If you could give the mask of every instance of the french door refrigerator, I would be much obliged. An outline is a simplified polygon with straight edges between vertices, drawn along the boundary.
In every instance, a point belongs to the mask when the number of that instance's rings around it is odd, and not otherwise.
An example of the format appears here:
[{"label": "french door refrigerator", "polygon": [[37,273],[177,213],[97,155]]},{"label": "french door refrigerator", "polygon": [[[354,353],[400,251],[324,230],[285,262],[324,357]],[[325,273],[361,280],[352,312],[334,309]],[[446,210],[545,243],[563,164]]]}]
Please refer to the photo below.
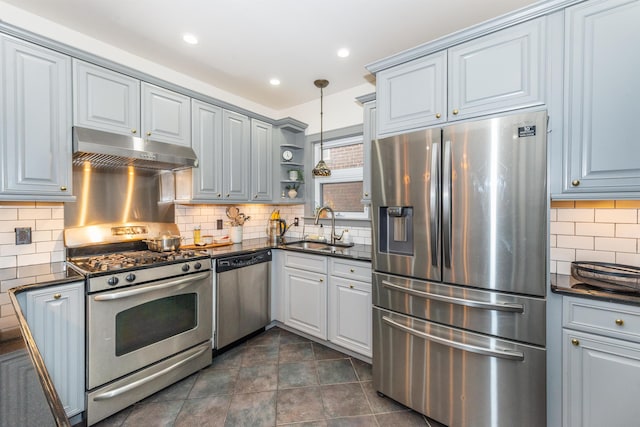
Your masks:
[{"label": "french door refrigerator", "polygon": [[447,127],[430,129],[372,141],[373,259],[373,379],[376,390],[448,426],[540,426],[546,424],[546,362],[545,346],[547,198],[546,111],[535,111],[455,124]]}]

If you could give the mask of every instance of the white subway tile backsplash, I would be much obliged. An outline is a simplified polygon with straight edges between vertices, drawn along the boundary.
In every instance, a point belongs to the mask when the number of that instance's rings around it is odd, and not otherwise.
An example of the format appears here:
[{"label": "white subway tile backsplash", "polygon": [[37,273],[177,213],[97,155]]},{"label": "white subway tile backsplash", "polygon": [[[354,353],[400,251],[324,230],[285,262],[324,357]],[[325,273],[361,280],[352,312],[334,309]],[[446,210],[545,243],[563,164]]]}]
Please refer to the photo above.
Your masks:
[{"label": "white subway tile backsplash", "polygon": [[557,261],[553,260],[550,262],[549,270],[551,274],[555,274],[557,270]]},{"label": "white subway tile backsplash", "polygon": [[36,230],[64,230],[64,219],[36,219],[35,226]]},{"label": "white subway tile backsplash", "polygon": [[18,215],[20,220],[31,219],[51,219],[51,208],[26,208],[24,209],[20,209]]},{"label": "white subway tile backsplash", "polygon": [[35,228],[36,222],[35,220],[9,220],[7,221],[0,221],[0,233],[7,232],[14,233],[16,227],[30,227],[33,229]]},{"label": "white subway tile backsplash", "polygon": [[640,254],[622,253],[616,253],[616,263],[620,264],[633,266],[638,267],[640,267]]},{"label": "white subway tile backsplash", "polygon": [[580,250],[576,250],[576,261],[593,261],[615,263],[615,252],[599,251]]},{"label": "white subway tile backsplash", "polygon": [[636,238],[640,239],[640,224],[616,224],[615,231],[615,236],[625,238]]},{"label": "white subway tile backsplash", "polygon": [[556,248],[551,248],[550,251],[551,259],[558,261],[576,261],[576,249]]},{"label": "white subway tile backsplash", "polygon": [[558,235],[575,235],[575,226],[574,222],[551,222],[550,225],[550,233]]},{"label": "white subway tile backsplash", "polygon": [[550,211],[550,215],[549,215],[551,223],[552,222],[556,222],[557,220],[557,210],[559,209],[551,208]]},{"label": "white subway tile backsplash", "polygon": [[32,243],[28,245],[0,245],[0,257],[18,255],[31,254],[36,253],[36,245]]},{"label": "white subway tile backsplash", "polygon": [[50,253],[35,253],[33,254],[17,255],[17,266],[23,266],[36,264],[49,263],[51,262],[51,257]]},{"label": "white subway tile backsplash", "polygon": [[4,209],[0,209],[0,221],[14,221],[18,219],[18,209],[14,208],[6,208]]},{"label": "white subway tile backsplash", "polygon": [[570,275],[571,273],[571,262],[561,261],[557,261],[556,272],[558,274]]},{"label": "white subway tile backsplash", "polygon": [[557,240],[556,247],[561,248],[585,249],[592,250],[594,249],[594,237],[590,236],[574,236],[558,235]]},{"label": "white subway tile backsplash", "polygon": [[0,268],[12,268],[17,266],[17,257],[15,256],[6,256],[4,257],[0,257]]},{"label": "white subway tile backsplash", "polygon": [[557,209],[557,222],[594,222],[594,209]]},{"label": "white subway tile backsplash", "polygon": [[555,235],[550,235],[550,247],[557,247],[557,236]]},{"label": "white subway tile backsplash", "polygon": [[638,209],[595,209],[595,222],[621,223],[638,223]]},{"label": "white subway tile backsplash", "polygon": [[592,236],[611,237],[615,237],[615,224],[601,223],[575,223],[575,234],[578,235]]},{"label": "white subway tile backsplash", "polygon": [[637,252],[637,239],[615,238],[595,237],[595,250],[600,251],[622,252],[635,253]]}]

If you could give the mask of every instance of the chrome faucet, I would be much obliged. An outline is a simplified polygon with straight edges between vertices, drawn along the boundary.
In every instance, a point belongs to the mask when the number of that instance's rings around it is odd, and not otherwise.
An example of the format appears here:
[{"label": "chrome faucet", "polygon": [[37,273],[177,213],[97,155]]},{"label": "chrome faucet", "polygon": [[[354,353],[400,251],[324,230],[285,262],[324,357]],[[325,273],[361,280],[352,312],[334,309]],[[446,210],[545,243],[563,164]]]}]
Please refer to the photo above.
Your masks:
[{"label": "chrome faucet", "polygon": [[336,240],[341,240],[344,232],[344,230],[339,236],[335,234],[335,214],[332,208],[328,206],[323,206],[317,210],[314,223],[316,225],[318,224],[320,216],[323,211],[331,212],[331,233],[330,242],[332,245],[336,243]]}]

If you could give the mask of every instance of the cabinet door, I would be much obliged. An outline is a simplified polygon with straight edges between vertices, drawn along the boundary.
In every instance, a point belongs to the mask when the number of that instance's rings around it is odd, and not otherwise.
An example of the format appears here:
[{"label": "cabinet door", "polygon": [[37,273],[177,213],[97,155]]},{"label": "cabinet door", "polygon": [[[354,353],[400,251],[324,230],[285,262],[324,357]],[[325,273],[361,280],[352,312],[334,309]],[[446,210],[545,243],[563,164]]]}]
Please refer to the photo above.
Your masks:
[{"label": "cabinet door", "polygon": [[284,275],[284,324],[313,336],[327,340],[327,298],[326,275],[286,267]]},{"label": "cabinet door", "polygon": [[446,81],[447,52],[443,51],[421,58],[378,72],[376,76],[378,120],[378,135],[382,136],[445,122],[446,118],[446,98],[447,94]]},{"label": "cabinet door", "polygon": [[254,119],[251,119],[251,126],[251,199],[257,201],[270,201],[273,197],[273,177],[272,142],[273,134],[271,125]]},{"label": "cabinet door", "polygon": [[53,51],[7,36],[0,36],[2,61],[0,65],[1,107],[0,157],[1,167],[0,198],[29,198],[33,200],[62,200],[71,198],[71,64],[70,58]]},{"label": "cabinet door", "polygon": [[640,55],[630,47],[640,45],[640,1],[636,0],[587,1],[567,9],[565,15],[565,137],[563,183],[563,193],[600,192],[605,198],[615,192],[640,192],[640,142],[635,123],[638,118],[637,101],[640,97]]},{"label": "cabinet door", "polygon": [[449,120],[456,120],[513,109],[543,104],[545,63],[544,37],[545,33],[545,18],[540,18],[449,48],[448,84],[449,88],[448,113]]},{"label": "cabinet door", "polygon": [[142,122],[143,136],[158,141],[182,145],[191,146],[191,123],[190,98],[172,91],[142,82]]},{"label": "cabinet door", "polygon": [[192,100],[193,129],[193,148],[199,160],[199,168],[191,168],[193,191],[193,200],[221,200],[223,191],[223,177],[226,166],[223,159],[222,117],[223,113],[221,108],[195,100]]},{"label": "cabinet door", "polygon": [[598,427],[602,426],[621,427],[637,425],[640,418],[640,407],[637,402],[640,380],[640,345],[620,340],[606,338],[595,335],[576,332],[564,328],[563,335],[563,423],[564,427]]},{"label": "cabinet door", "polygon": [[371,200],[371,141],[377,138],[376,125],[376,101],[372,101],[364,104],[363,135],[363,153],[364,159],[363,168],[363,186],[362,203],[366,204],[370,204]]},{"label": "cabinet door", "polygon": [[74,59],[73,63],[74,115],[74,125],[127,135],[137,135],[140,127],[140,82],[134,78]]},{"label": "cabinet door", "polygon": [[330,341],[369,357],[372,355],[371,343],[372,325],[372,311],[371,284],[331,276],[329,291],[328,337]]},{"label": "cabinet door", "polygon": [[223,198],[226,200],[243,200],[245,201],[249,199],[250,166],[250,150],[251,146],[250,125],[249,118],[243,115],[231,111],[223,110],[223,163],[226,169],[224,175],[224,185]]},{"label": "cabinet door", "polygon": [[44,288],[26,293],[26,319],[58,394],[69,417],[84,411],[85,372],[84,365],[85,358],[84,303],[84,281],[71,284]]}]

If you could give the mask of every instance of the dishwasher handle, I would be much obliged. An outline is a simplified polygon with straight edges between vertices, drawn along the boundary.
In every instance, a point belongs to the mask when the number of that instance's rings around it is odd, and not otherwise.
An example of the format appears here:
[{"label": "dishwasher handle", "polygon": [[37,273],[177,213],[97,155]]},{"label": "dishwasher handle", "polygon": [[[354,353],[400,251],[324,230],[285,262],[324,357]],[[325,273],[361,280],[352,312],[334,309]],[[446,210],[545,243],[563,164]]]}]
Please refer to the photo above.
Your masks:
[{"label": "dishwasher handle", "polygon": [[216,259],[216,273],[220,273],[241,268],[272,261],[272,254],[271,250],[263,250],[227,257],[223,257]]}]

